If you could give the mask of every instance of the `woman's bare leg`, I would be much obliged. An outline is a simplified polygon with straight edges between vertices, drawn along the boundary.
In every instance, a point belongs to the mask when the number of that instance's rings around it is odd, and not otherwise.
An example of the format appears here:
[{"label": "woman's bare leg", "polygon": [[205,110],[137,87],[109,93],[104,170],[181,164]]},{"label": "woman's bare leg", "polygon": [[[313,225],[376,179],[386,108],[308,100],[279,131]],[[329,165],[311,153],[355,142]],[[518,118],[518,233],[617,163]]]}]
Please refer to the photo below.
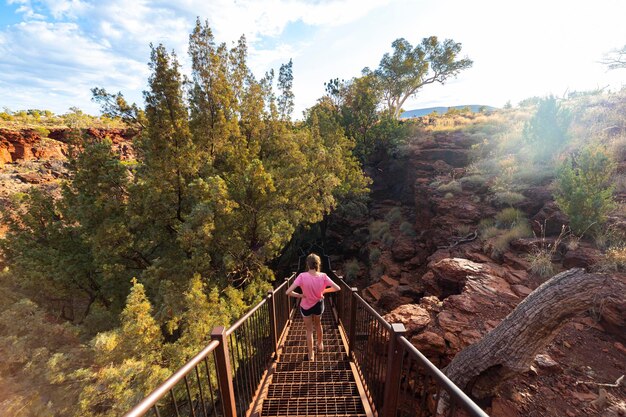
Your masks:
[{"label": "woman's bare leg", "polygon": [[321,352],[324,348],[323,339],[323,331],[321,321],[321,316],[313,316],[313,320],[315,327],[317,339],[317,350]]},{"label": "woman's bare leg", "polygon": [[314,328],[313,321],[313,316],[309,316],[307,317],[303,317],[304,322],[306,327],[306,338],[308,353],[309,360],[312,361],[315,359],[313,345],[313,332]]}]

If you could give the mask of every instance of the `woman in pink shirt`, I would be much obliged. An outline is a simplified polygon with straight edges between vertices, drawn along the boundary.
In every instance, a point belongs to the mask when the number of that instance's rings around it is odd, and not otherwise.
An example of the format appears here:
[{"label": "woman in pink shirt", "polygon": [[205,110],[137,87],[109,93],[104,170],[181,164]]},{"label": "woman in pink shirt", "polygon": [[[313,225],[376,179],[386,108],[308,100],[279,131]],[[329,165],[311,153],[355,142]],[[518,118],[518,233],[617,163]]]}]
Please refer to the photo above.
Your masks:
[{"label": "woman in pink shirt", "polygon": [[[306,326],[306,336],[308,352],[308,359],[312,361],[315,360],[313,345],[313,330],[315,326],[317,337],[317,349],[319,352],[323,351],[323,334],[321,322],[321,316],[324,310],[324,299],[323,294],[339,291],[340,287],[335,283],[324,273],[320,272],[321,261],[319,256],[311,254],[306,257],[306,264],[309,271],[299,274],[291,286],[287,289],[286,295],[301,299],[300,306],[300,310]],[[302,294],[294,293],[295,287],[301,287]]]}]

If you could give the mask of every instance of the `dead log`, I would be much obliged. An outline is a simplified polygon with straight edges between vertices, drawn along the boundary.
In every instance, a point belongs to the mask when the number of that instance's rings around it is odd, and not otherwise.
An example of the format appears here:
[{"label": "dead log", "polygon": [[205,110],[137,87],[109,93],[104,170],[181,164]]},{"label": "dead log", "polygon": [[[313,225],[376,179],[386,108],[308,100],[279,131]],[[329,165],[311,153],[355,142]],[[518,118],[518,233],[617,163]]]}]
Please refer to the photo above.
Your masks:
[{"label": "dead log", "polygon": [[[527,371],[536,355],[550,343],[567,320],[578,314],[591,309],[597,309],[600,305],[607,307],[626,304],[626,276],[618,274],[610,275],[606,274],[586,273],[583,269],[575,268],[556,275],[527,296],[500,324],[478,342],[459,352],[444,371],[453,382],[467,393],[477,399],[484,399],[492,396],[499,384],[515,374]],[[438,406],[438,413],[445,411],[448,406],[448,398],[442,396]]]}]

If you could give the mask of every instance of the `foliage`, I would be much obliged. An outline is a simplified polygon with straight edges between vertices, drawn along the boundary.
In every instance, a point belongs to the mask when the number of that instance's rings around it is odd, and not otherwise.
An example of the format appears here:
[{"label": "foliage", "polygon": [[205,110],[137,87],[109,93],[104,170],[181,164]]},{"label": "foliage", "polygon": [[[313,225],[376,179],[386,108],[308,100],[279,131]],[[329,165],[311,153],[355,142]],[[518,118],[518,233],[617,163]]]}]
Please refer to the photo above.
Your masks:
[{"label": "foliage", "polygon": [[622,243],[621,245],[610,247],[606,252],[604,256],[598,263],[594,265],[594,270],[600,272],[610,273],[621,272],[626,272],[626,246]]},{"label": "foliage", "polygon": [[491,252],[492,256],[498,257],[505,252],[509,248],[509,244],[512,240],[520,238],[532,236],[532,231],[530,227],[527,222],[522,222],[512,226],[511,228],[499,234],[493,239],[492,244],[492,250]]},{"label": "foliage", "polygon": [[606,65],[609,70],[620,69],[626,68],[626,45],[619,49],[615,49],[606,55],[602,62],[602,63]]},{"label": "foliage", "polygon": [[518,224],[527,222],[527,221],[524,215],[520,210],[513,208],[506,208],[496,214],[495,219],[495,223],[497,227],[502,228],[509,228],[514,226]]},{"label": "foliage", "polygon": [[373,264],[377,263],[380,258],[381,254],[381,250],[379,248],[375,247],[369,250],[369,257],[370,265],[375,265]]},{"label": "foliage", "polygon": [[[141,133],[135,144],[138,159],[132,164],[122,164],[114,153],[109,140],[77,140],[69,158],[70,177],[57,198],[35,188],[1,215],[10,228],[0,245],[18,289],[40,303],[49,315],[64,318],[86,338],[95,335],[88,350],[93,359],[78,364],[49,350],[43,353],[45,360],[55,358],[55,378],[59,383],[78,384],[83,390],[72,394],[80,409],[77,415],[119,415],[206,344],[210,329],[217,324],[228,325],[265,294],[275,276],[266,265],[277,256],[298,228],[319,222],[338,205],[363,204],[369,181],[353,153],[356,141],[346,135],[341,112],[322,99],[309,113],[306,123],[294,124],[288,120],[293,104],[291,62],[280,69],[278,100],[272,88],[273,72],[258,81],[247,66],[247,48],[244,36],[232,48],[216,43],[209,27],[198,20],[189,40],[191,75],[184,77],[177,56],[161,45],[151,47],[150,72],[144,110],[127,103],[121,94],[113,95],[100,88],[92,91],[107,117],[123,120]],[[84,128],[93,120],[75,107],[62,119],[74,128]],[[24,114],[20,118],[48,117],[42,113]],[[361,101],[349,95],[350,107]]]},{"label": "foliage", "polygon": [[343,269],[347,282],[351,282],[355,280],[357,278],[360,271],[360,266],[357,260],[355,259],[351,259],[347,261],[343,264]]},{"label": "foliage", "polygon": [[496,200],[501,204],[512,206],[520,203],[525,200],[525,197],[521,194],[517,192],[509,191],[501,192],[495,194]]},{"label": "foliage", "polygon": [[461,44],[447,38],[441,44],[436,36],[431,36],[422,40],[421,44],[414,46],[402,38],[396,39],[392,44],[393,54],[385,53],[378,67],[374,72],[383,94],[389,113],[393,118],[397,119],[401,113],[402,107],[407,99],[415,94],[425,85],[437,82],[444,84],[449,78],[457,76],[459,72],[470,67],[473,63],[468,58],[456,59],[461,50]]},{"label": "foliage", "polygon": [[571,122],[571,113],[562,107],[555,97],[551,96],[538,101],[536,114],[524,125],[523,135],[526,141],[532,148],[535,158],[539,160],[545,160],[549,159],[562,148],[568,138],[568,129]]},{"label": "foliage", "polygon": [[279,116],[281,120],[287,120],[289,119],[294,107],[294,95],[292,91],[293,85],[292,61],[290,58],[289,63],[281,65],[279,72],[278,83],[278,88],[281,93],[277,100],[277,105]]},{"label": "foliage", "polygon": [[442,184],[437,187],[437,190],[442,192],[445,193],[450,193],[457,194],[461,192],[462,190],[461,184],[457,180],[453,180],[445,184]]},{"label": "foliage", "polygon": [[417,235],[412,224],[408,222],[405,221],[400,224],[399,229],[404,235],[409,236],[415,236]]},{"label": "foliage", "polygon": [[401,209],[398,207],[394,207],[386,213],[385,217],[385,221],[391,224],[399,222],[403,218]]},{"label": "foliage", "polygon": [[575,234],[580,235],[588,231],[596,232],[605,222],[608,214],[615,206],[612,179],[616,165],[603,147],[596,145],[589,145],[581,150],[578,155],[572,155],[563,162],[558,171],[557,186],[555,193],[555,198],[559,207],[570,218],[570,227]]},{"label": "foliage", "polygon": [[376,220],[370,224],[368,228],[369,230],[369,241],[376,241],[380,240],[385,234],[389,232],[390,228],[390,224],[384,221]]}]

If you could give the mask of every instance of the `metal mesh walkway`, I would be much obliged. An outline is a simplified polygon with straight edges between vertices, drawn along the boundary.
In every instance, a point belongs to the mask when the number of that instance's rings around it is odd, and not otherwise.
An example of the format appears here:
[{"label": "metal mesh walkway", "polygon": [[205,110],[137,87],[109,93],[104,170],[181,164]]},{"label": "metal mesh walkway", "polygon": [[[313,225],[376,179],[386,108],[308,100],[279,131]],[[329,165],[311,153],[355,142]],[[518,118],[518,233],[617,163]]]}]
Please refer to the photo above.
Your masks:
[{"label": "metal mesh walkway", "polygon": [[316,361],[305,361],[306,350],[305,326],[300,314],[296,313],[288,331],[261,407],[261,416],[275,417],[288,416],[353,416],[366,417],[367,413],[347,355],[344,343],[331,310],[328,305],[322,317],[324,352],[316,354]]}]

